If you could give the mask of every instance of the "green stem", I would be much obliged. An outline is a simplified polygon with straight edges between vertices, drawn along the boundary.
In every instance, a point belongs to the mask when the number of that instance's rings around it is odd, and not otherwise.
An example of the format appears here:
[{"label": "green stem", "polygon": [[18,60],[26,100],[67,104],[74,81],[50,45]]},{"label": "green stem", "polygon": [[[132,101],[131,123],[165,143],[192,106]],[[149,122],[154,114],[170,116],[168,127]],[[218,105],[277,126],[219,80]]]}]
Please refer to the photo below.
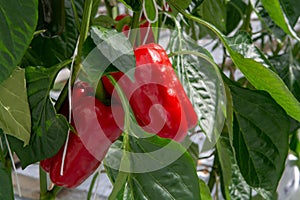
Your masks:
[{"label": "green stem", "polygon": [[[252,32],[251,27],[251,14],[253,10],[253,8],[251,2],[249,2],[247,7],[246,10],[245,14],[246,16],[243,21],[243,25],[242,25],[241,29],[246,31],[246,32],[250,33]],[[239,8],[238,10],[241,12]]]},{"label": "green stem", "polygon": [[[71,75],[71,85],[73,85],[77,77],[81,67],[81,60],[83,44],[87,37],[89,29],[91,14],[93,2],[93,0],[86,0],[84,6],[83,17],[81,27],[80,26],[81,29],[79,37],[79,41],[78,46],[77,55],[75,59],[75,64],[73,68],[73,71]],[[68,94],[68,84],[66,84],[63,89],[55,105],[56,112],[57,111],[58,111],[62,105]]]},{"label": "green stem", "polygon": [[43,170],[41,166],[39,166],[39,173],[40,189],[40,197],[41,199],[43,195],[44,196],[47,192],[48,187],[47,184],[47,175],[45,171]]},{"label": "green stem", "polygon": [[59,192],[63,189],[63,187],[57,186],[55,185],[51,191],[50,191],[53,196],[56,196],[58,193]]},{"label": "green stem", "polygon": [[121,161],[120,168],[119,172],[114,185],[114,188],[110,196],[109,195],[109,200],[113,200],[116,199],[119,193],[123,188],[130,174],[121,170],[123,167],[128,170],[130,166],[130,160],[127,152],[130,151],[130,140],[129,136],[130,128],[130,107],[127,99],[125,95],[120,87],[117,83],[115,79],[110,75],[109,75],[107,76],[117,91],[118,94],[121,100],[125,115],[124,122],[124,136],[123,140],[124,148],[124,153]]},{"label": "green stem", "polygon": [[134,46],[136,39],[138,35],[139,29],[139,23],[140,19],[141,11],[138,11],[133,13],[133,18],[131,22],[130,34],[129,35],[129,40],[132,45],[133,46]]},{"label": "green stem", "polygon": [[87,200],[90,200],[91,198],[93,189],[96,182],[97,178],[99,174],[100,173],[95,173],[95,174],[92,179],[89,189],[87,197]]},{"label": "green stem", "polygon": [[77,10],[75,4],[74,0],[71,0],[72,8],[74,13],[75,23],[78,30],[79,32],[80,28],[80,23]]},{"label": "green stem", "polygon": [[120,87],[117,83],[115,79],[110,75],[107,75],[108,78],[111,82],[115,88],[121,100],[122,105],[124,110],[125,115],[124,118],[124,128],[125,138],[130,128],[130,107],[127,99],[125,95]]}]

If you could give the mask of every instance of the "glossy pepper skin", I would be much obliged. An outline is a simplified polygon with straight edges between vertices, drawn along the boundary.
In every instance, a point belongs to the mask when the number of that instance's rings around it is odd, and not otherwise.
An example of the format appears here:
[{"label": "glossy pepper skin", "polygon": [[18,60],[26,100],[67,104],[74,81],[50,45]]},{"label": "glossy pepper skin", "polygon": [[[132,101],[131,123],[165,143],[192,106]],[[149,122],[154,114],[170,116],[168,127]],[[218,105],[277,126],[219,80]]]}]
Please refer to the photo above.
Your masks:
[{"label": "glossy pepper skin", "polygon": [[[126,75],[120,72],[111,73],[123,90],[127,98],[134,113],[138,123],[146,132],[155,133],[161,137],[166,138],[170,138],[177,141],[182,141],[186,135],[189,129],[195,127],[198,121],[198,118],[189,99],[188,98],[173,68],[165,51],[160,45],[152,43],[138,47],[134,51],[136,59],[136,67],[134,75],[135,79],[133,83]],[[103,77],[102,81],[106,89],[117,101],[119,97],[113,95],[114,86],[113,86],[107,77]]]},{"label": "glossy pepper skin", "polygon": [[[72,106],[73,112],[72,125],[79,135],[71,132],[69,136],[68,148],[67,148],[64,165],[63,175],[60,175],[64,145],[54,157],[41,161],[41,166],[50,174],[50,178],[54,184],[69,188],[73,188],[79,185],[97,169],[111,144],[121,135],[122,131],[118,126],[117,123],[121,126],[123,126],[124,113],[122,107],[118,105],[106,106],[92,96],[88,96],[92,89],[85,83],[80,83],[75,86],[73,91]],[[116,121],[112,113],[112,107],[118,115],[117,122]],[[68,109],[62,109],[63,111]]]}]

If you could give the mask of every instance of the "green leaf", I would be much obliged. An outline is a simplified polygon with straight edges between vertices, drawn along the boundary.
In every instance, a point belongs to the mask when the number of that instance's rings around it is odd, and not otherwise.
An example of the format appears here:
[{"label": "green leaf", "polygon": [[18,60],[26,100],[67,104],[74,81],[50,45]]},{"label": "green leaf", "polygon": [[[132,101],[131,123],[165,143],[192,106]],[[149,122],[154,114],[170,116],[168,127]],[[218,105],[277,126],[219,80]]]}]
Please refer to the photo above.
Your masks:
[{"label": "green leaf", "polygon": [[[280,77],[274,72],[270,68],[274,67],[265,59],[265,56],[259,53],[258,49],[253,47],[253,45],[247,45],[248,41],[242,36],[241,38],[239,35],[232,38],[227,38],[220,34],[223,40],[225,46],[229,52],[232,59],[235,64],[241,71],[249,81],[256,89],[261,90],[267,91],[273,98],[290,116],[299,121],[300,121],[300,104],[287,87]],[[246,41],[246,43],[243,42]]]},{"label": "green leaf", "polygon": [[238,25],[243,17],[247,6],[245,2],[238,0],[232,0],[227,3],[226,12],[226,32],[227,34],[231,32],[235,29],[236,29]]},{"label": "green leaf", "polygon": [[199,182],[201,194],[201,199],[206,200],[212,200],[212,199],[209,188],[208,187],[206,183],[201,179],[199,179]]},{"label": "green leaf", "polygon": [[284,54],[276,56],[270,58],[270,62],[272,63],[276,70],[278,74],[283,80],[287,86],[297,99],[300,100],[300,68],[299,63],[295,60],[290,52]]},{"label": "green leaf", "polygon": [[271,192],[275,191],[283,171],[288,150],[289,126],[289,119],[284,110],[267,94],[265,92],[255,91],[244,89],[231,85],[230,87],[233,99],[233,104],[237,122],[234,128],[234,137],[233,144],[235,149],[237,161],[242,174],[249,185],[256,188],[261,188]]},{"label": "green leaf", "polygon": [[194,165],[195,167],[198,166],[199,156],[199,145],[193,142],[191,142],[189,137],[187,137],[180,143],[184,146],[188,146],[187,151],[193,159],[194,161]]},{"label": "green leaf", "polygon": [[115,19],[114,21],[111,17],[110,17],[106,15],[101,15],[96,18],[92,20],[92,24],[95,26],[101,26],[107,28],[109,28],[116,25]]},{"label": "green leaf", "polygon": [[24,169],[28,165],[43,159],[51,157],[57,153],[65,141],[69,125],[64,116],[60,115],[57,115],[49,96],[50,91],[57,74],[61,67],[54,66],[50,68],[36,67],[30,67],[26,68],[27,90],[31,112],[32,121],[31,136],[29,145],[23,148],[22,142],[13,137],[9,137],[9,140],[11,147],[16,153],[21,161],[22,166]]},{"label": "green leaf", "polygon": [[37,0],[20,0],[12,1],[0,0],[0,39],[1,37],[0,46],[0,55],[1,59],[0,66],[0,84],[9,77],[20,61],[26,50],[32,38],[36,25],[38,16],[37,11],[37,7],[38,3]]},{"label": "green leaf", "polygon": [[[181,9],[185,9],[189,6],[192,1],[193,0],[186,0],[184,1],[177,1],[177,6],[181,8]],[[168,0],[165,1],[168,3],[170,3],[170,1]],[[170,5],[171,7],[171,4]]]},{"label": "green leaf", "polygon": [[300,41],[300,39],[297,35],[297,34],[293,29],[287,20],[283,11],[281,7],[280,2],[279,0],[261,0],[261,2],[267,11],[270,16],[278,26],[282,28],[285,33],[289,34],[299,41]]},{"label": "green leaf", "polygon": [[25,74],[25,70],[19,68],[14,70],[11,76],[3,82],[0,86],[0,94],[1,92],[0,101],[0,128],[2,128],[5,133],[13,136],[23,141],[23,145],[27,145],[30,139],[31,123],[31,118],[27,96]]},{"label": "green leaf", "polygon": [[[261,4],[256,4],[254,8],[253,9],[255,10],[258,17],[261,22],[262,26],[262,28],[274,34],[276,38],[277,38],[280,40],[284,40],[285,36],[286,38],[286,33],[275,23],[269,15],[268,13]],[[262,34],[261,37],[263,37]]]},{"label": "green leaf", "polygon": [[66,14],[65,28],[62,34],[52,38],[45,37],[41,34],[35,37],[32,41],[22,61],[21,66],[41,66],[50,67],[58,63],[63,60],[69,59],[73,55],[76,45],[78,37],[79,31],[78,31],[80,27],[77,27],[76,19],[81,20],[83,11],[84,0],[74,0],[74,6],[76,10],[76,14],[72,7],[72,1],[65,1],[65,16]]},{"label": "green leaf", "polygon": [[300,155],[300,136],[298,132],[295,132],[292,136],[290,140],[290,148],[292,151],[296,153],[296,155]]},{"label": "green leaf", "polygon": [[136,12],[141,10],[142,8],[142,0],[120,0],[120,2],[121,2],[128,8],[134,11],[136,11]]},{"label": "green leaf", "polygon": [[219,0],[209,1],[205,0],[197,9],[197,13],[201,18],[210,23],[216,26],[222,32],[227,32],[226,28],[227,12],[226,8],[227,4],[227,1],[225,0]]},{"label": "green leaf", "polygon": [[7,200],[13,200],[14,198],[12,182],[11,176],[11,172],[6,168],[5,167],[1,161],[0,162],[0,186],[1,184],[0,191],[0,199]]},{"label": "green leaf", "polygon": [[246,58],[248,58],[256,61],[260,63],[269,68],[273,68],[273,67],[270,62],[266,57],[253,43],[250,36],[245,32],[238,32],[237,34],[232,37],[230,37],[226,38],[229,45],[231,49],[232,50],[242,55]]},{"label": "green leaf", "polygon": [[295,25],[300,15],[300,1],[296,0],[280,0],[281,5],[284,12],[286,16],[289,20],[290,24],[293,26]]},{"label": "green leaf", "polygon": [[145,16],[148,22],[149,21],[151,23],[155,23],[157,21],[158,17],[158,10],[156,2],[156,0],[144,0],[143,3],[143,8]]},{"label": "green leaf", "polygon": [[222,187],[223,195],[228,199],[236,200],[241,199],[249,199],[250,191],[250,187],[246,182],[243,177],[241,173],[234,157],[233,149],[230,143],[230,141],[228,137],[221,136],[218,141],[217,144],[217,149],[221,172]]},{"label": "green leaf", "polygon": [[[198,116],[200,126],[202,130],[206,135],[211,143],[214,145],[218,138],[223,128],[225,119],[226,109],[226,98],[224,84],[219,70],[217,66],[211,58],[211,55],[203,48],[196,45],[192,41],[188,36],[182,35],[175,31],[172,35],[173,40],[170,47],[172,52],[178,51],[179,56],[177,56],[173,59],[173,63],[176,67],[180,79],[185,88],[190,99],[193,104]],[[185,56],[180,56],[180,53]]]},{"label": "green leaf", "polygon": [[300,104],[297,100],[288,89],[280,77],[272,71],[264,66],[261,62],[258,62],[245,56],[231,48],[232,45],[234,45],[233,41],[223,35],[217,28],[203,20],[187,13],[181,9],[176,5],[175,0],[169,0],[168,2],[173,6],[177,8],[180,12],[182,14],[189,19],[194,21],[205,26],[215,33],[219,38],[229,53],[234,63],[241,71],[253,86],[257,89],[267,91],[273,98],[290,116],[299,121],[300,121]]},{"label": "green leaf", "polygon": [[93,82],[98,81],[105,71],[111,64],[121,71],[125,73],[131,71],[128,75],[133,78],[134,70],[130,71],[132,69],[135,69],[135,59],[132,47],[130,43],[123,33],[119,33],[115,30],[106,29],[101,27],[92,27],[90,32],[92,41],[87,39],[88,44],[84,44],[87,46],[87,52],[85,52],[86,56],[83,62],[83,69],[87,75],[88,78]]},{"label": "green leaf", "polygon": [[[118,158],[122,157],[126,159],[128,165],[120,165],[120,159],[115,159],[114,156],[108,156],[105,161],[106,167],[115,169],[115,172],[119,170],[123,173],[127,173],[127,180],[124,186],[124,189],[120,191],[118,199],[127,199],[126,195],[130,194],[132,198],[130,199],[180,199],[195,200],[200,199],[200,192],[198,179],[192,158],[180,144],[176,142],[167,139],[163,139],[156,136],[149,138],[140,138],[130,137],[130,152],[124,153],[124,150],[120,149],[115,145],[113,151],[109,150],[108,155],[114,152],[114,155],[119,154]],[[113,176],[112,180],[116,180],[117,173],[113,173],[109,176]]]}]

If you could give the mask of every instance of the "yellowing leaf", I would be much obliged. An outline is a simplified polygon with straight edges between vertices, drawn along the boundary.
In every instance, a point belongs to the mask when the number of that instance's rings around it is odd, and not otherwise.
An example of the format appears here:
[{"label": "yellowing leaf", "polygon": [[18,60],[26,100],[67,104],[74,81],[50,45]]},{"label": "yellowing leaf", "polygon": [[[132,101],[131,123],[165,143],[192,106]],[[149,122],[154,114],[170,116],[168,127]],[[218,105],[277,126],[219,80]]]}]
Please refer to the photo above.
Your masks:
[{"label": "yellowing leaf", "polygon": [[21,69],[16,69],[8,79],[3,82],[0,86],[0,128],[3,129],[4,133],[11,135],[23,141],[26,146],[28,143],[30,138],[31,124],[31,119],[29,107],[28,103],[26,86],[25,77],[25,70]]}]

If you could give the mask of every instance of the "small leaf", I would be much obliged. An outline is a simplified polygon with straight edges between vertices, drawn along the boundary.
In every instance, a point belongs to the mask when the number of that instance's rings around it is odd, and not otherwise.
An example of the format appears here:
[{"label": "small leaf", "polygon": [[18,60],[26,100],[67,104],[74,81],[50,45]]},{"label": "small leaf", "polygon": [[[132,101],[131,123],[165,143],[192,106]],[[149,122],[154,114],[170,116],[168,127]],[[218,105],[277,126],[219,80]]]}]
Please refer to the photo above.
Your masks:
[{"label": "small leaf", "polygon": [[[128,199],[127,195],[129,194],[133,197],[130,199],[180,199],[185,200],[195,199],[200,199],[200,192],[198,179],[192,158],[179,143],[154,136],[150,138],[140,138],[130,137],[130,147],[131,151],[124,154],[122,149],[114,149],[114,154],[119,153],[118,157],[127,156],[128,166],[122,165],[120,168],[120,159],[113,159],[115,156],[108,156],[105,162],[107,167],[116,169],[115,172],[120,170],[128,174],[126,183],[123,190],[120,190],[119,199]],[[115,181],[117,173],[113,173],[109,176],[113,176]],[[108,155],[112,153],[110,148]],[[171,159],[175,156],[178,159]],[[115,162],[119,160],[119,164]]]},{"label": "small leaf", "polygon": [[[187,0],[183,1],[178,1],[176,2],[178,7],[182,8],[180,9],[185,9],[189,6],[192,1],[193,0]],[[169,1],[170,0],[167,0],[165,1],[171,5]]]},{"label": "small leaf", "polygon": [[21,69],[16,69],[9,78],[4,81],[0,86],[0,128],[2,128],[5,133],[13,136],[19,139],[24,142],[24,145],[27,145],[30,139],[31,123],[31,118],[27,96],[26,87],[25,74],[25,70]]},{"label": "small leaf", "polygon": [[284,110],[267,94],[265,92],[253,91],[236,87],[231,85],[230,87],[233,99],[233,104],[237,122],[234,128],[234,138],[233,143],[236,153],[236,158],[242,174],[249,185],[253,187],[264,189],[271,192],[275,191],[283,171],[288,150],[289,128],[289,119]]},{"label": "small leaf", "polygon": [[65,141],[68,129],[68,123],[63,115],[57,115],[49,96],[50,91],[59,69],[59,68],[55,66],[50,68],[36,67],[27,67],[26,70],[27,88],[30,108],[32,115],[32,121],[31,136],[29,145],[24,148],[21,141],[13,137],[8,137],[11,147],[16,153],[21,161],[22,167],[24,168],[30,164],[51,157],[57,153]]},{"label": "small leaf", "polygon": [[271,17],[277,25],[283,29],[285,33],[289,34],[299,41],[300,41],[300,39],[297,35],[297,34],[293,29],[289,23],[281,7],[280,2],[279,0],[261,0],[261,2]]},{"label": "small leaf", "polygon": [[25,52],[28,47],[34,33],[37,21],[38,16],[37,11],[37,7],[38,3],[37,0],[20,0],[12,1],[0,0],[0,36],[1,40],[0,45],[0,55],[1,59],[0,66],[0,84],[6,79],[10,76],[13,71],[17,66]]},{"label": "small leaf", "polygon": [[238,0],[232,0],[228,2],[226,8],[226,32],[227,34],[233,31],[238,25],[241,21],[246,10],[247,5],[245,2]]},{"label": "small leaf", "polygon": [[140,11],[142,8],[142,0],[120,0],[120,2],[121,2],[128,8],[134,11]]},{"label": "small leaf", "polygon": [[199,179],[199,182],[201,194],[201,199],[206,200],[212,200],[211,194],[209,189],[206,183],[201,179]]},{"label": "small leaf", "polygon": [[270,60],[272,63],[278,74],[283,80],[287,86],[297,99],[300,100],[300,67],[298,62],[292,57],[291,53],[287,53],[285,54],[280,55],[273,57],[271,57]]},{"label": "small leaf", "polygon": [[107,28],[109,28],[115,25],[116,23],[112,18],[106,15],[101,15],[96,18],[92,20],[92,24],[95,26],[101,26]]},{"label": "small leaf", "polygon": [[0,191],[0,199],[7,200],[13,200],[14,198],[13,190],[13,186],[12,182],[11,175],[10,171],[6,168],[5,167],[1,161],[0,162],[0,186],[1,184]]},{"label": "small leaf", "polygon": [[148,22],[149,21],[151,23],[155,23],[157,21],[158,17],[158,10],[156,2],[156,0],[144,0],[143,3],[143,8],[145,16]]}]

